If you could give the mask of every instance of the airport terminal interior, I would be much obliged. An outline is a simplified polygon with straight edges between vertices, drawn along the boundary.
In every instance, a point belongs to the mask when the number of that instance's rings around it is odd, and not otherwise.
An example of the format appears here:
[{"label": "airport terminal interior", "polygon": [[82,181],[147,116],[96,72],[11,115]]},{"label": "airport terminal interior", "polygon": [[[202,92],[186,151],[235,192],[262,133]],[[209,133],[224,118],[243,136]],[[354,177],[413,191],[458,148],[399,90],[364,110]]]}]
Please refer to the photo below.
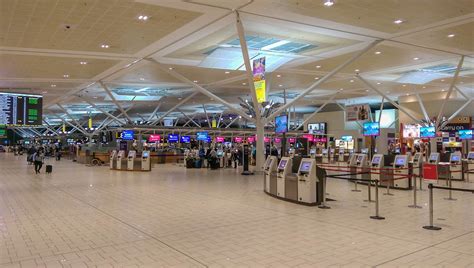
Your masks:
[{"label": "airport terminal interior", "polygon": [[23,0],[0,0],[0,267],[428,267],[474,267],[474,1],[468,0]]}]

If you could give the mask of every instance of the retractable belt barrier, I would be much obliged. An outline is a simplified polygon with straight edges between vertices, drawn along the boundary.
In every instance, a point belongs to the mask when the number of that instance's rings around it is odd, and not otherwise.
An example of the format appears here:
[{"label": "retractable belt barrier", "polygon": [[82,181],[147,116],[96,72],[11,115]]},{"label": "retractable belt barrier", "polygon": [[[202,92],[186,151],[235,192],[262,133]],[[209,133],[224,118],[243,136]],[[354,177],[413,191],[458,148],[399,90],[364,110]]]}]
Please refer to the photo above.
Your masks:
[{"label": "retractable belt barrier", "polygon": [[431,230],[440,230],[443,228],[436,226],[434,226],[433,219],[433,189],[437,189],[453,191],[468,192],[474,194],[474,189],[470,189],[456,188],[448,187],[436,186],[431,183],[428,185],[429,193],[429,225],[425,226],[423,226],[424,229]]}]

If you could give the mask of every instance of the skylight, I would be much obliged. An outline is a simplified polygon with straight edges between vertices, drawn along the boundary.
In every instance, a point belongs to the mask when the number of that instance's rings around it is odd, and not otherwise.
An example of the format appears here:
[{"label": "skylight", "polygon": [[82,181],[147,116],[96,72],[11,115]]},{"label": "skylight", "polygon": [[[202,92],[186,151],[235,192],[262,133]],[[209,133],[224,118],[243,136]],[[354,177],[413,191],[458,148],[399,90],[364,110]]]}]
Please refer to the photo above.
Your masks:
[{"label": "skylight", "polygon": [[[418,69],[414,71],[405,72],[401,74],[400,78],[396,80],[397,82],[404,83],[419,84],[423,84],[431,82],[431,81],[443,78],[452,77],[456,70],[456,65],[450,64],[442,64],[440,65],[432,66]],[[471,68],[462,68],[461,71],[465,71],[472,70]]]}]

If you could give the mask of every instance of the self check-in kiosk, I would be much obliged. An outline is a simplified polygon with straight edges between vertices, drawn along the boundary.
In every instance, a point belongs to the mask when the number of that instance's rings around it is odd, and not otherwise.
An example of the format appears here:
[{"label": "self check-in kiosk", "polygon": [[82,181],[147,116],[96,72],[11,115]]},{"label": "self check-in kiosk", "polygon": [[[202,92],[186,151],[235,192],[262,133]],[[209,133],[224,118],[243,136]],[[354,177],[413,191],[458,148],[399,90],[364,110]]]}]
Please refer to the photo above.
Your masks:
[{"label": "self check-in kiosk", "polygon": [[370,166],[372,168],[371,173],[371,179],[374,180],[378,180],[380,181],[382,171],[380,169],[383,167],[384,163],[384,158],[382,154],[375,154],[372,159]]},{"label": "self check-in kiosk", "polygon": [[472,151],[468,153],[466,161],[467,163],[467,179],[469,182],[471,173],[474,173],[474,151]]},{"label": "self check-in kiosk", "polygon": [[410,188],[410,181],[409,177],[410,173],[408,155],[396,155],[394,161],[393,166],[394,186],[400,188]]},{"label": "self check-in kiosk", "polygon": [[142,152],[141,161],[141,170],[144,171],[151,171],[150,151],[144,151]]},{"label": "self check-in kiosk", "polygon": [[116,169],[120,170],[125,169],[126,169],[126,165],[125,152],[124,150],[120,150],[117,155],[116,162]]},{"label": "self check-in kiosk", "polygon": [[438,164],[440,160],[440,154],[438,153],[431,153],[429,158],[428,161],[431,164]]},{"label": "self check-in kiosk", "polygon": [[422,172],[423,158],[423,154],[419,152],[415,153],[412,160],[413,174],[417,177],[421,176]]},{"label": "self check-in kiosk", "polygon": [[136,151],[132,150],[130,150],[127,157],[127,170],[134,170],[134,164],[136,156]]},{"label": "self check-in kiosk", "polygon": [[356,177],[358,179],[367,179],[370,177],[368,173],[368,164],[367,155],[365,154],[357,154],[356,161],[357,173],[358,173]]},{"label": "self check-in kiosk", "polygon": [[316,176],[316,163],[314,159],[305,158],[301,161],[298,172],[298,201],[300,202],[312,204],[317,202],[317,190],[316,188],[318,180]]},{"label": "self check-in kiosk", "polygon": [[339,151],[338,158],[338,162],[345,162],[344,159],[345,154],[344,149],[340,148]]},{"label": "self check-in kiosk", "polygon": [[279,163],[277,173],[277,196],[280,197],[284,198],[285,196],[285,185],[286,177],[291,171],[292,163],[292,159],[289,157],[282,157],[282,158]]},{"label": "self check-in kiosk", "polygon": [[328,149],[323,149],[322,152],[322,163],[324,164],[328,164],[329,162],[329,156]]},{"label": "self check-in kiosk", "polygon": [[351,155],[350,156],[348,162],[350,172],[351,176],[350,174],[351,179],[355,179],[357,178],[356,174],[357,172],[357,167],[356,162],[357,158],[357,154],[353,154]]},{"label": "self check-in kiosk", "polygon": [[460,152],[455,152],[450,154],[450,166],[449,170],[451,175],[451,178],[454,180],[461,180],[462,178],[462,165],[461,160],[462,156]]},{"label": "self check-in kiosk", "polygon": [[277,195],[277,157],[275,156],[269,156],[266,161],[264,167],[265,191],[270,194]]},{"label": "self check-in kiosk", "polygon": [[114,150],[111,152],[109,166],[110,164],[110,169],[116,169],[117,165],[117,161],[116,161],[117,156],[117,152],[118,151]]},{"label": "self check-in kiosk", "polygon": [[334,163],[336,161],[335,158],[335,150],[334,148],[330,148],[329,153],[329,161],[330,163]]},{"label": "self check-in kiosk", "polygon": [[316,157],[316,148],[311,148],[310,151],[310,157],[315,159]]}]

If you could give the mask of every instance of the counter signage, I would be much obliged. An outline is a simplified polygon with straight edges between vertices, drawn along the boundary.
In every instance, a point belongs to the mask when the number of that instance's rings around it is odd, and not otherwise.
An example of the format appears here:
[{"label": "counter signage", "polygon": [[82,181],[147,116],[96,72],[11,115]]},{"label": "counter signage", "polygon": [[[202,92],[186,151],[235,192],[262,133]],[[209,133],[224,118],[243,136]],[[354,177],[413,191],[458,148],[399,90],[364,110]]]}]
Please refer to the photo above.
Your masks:
[{"label": "counter signage", "polygon": [[272,140],[276,143],[281,143],[281,138],[277,137],[276,137]]},{"label": "counter signage", "polygon": [[253,136],[249,136],[251,137],[247,137],[247,141],[248,143],[252,143],[255,142],[255,137]]},{"label": "counter signage", "polygon": [[241,137],[234,137],[234,141],[237,143],[241,143],[243,140],[243,138]]},{"label": "counter signage", "polygon": [[215,140],[216,140],[217,143],[221,143],[224,142],[225,138],[221,136],[216,136]]},{"label": "counter signage", "polygon": [[161,136],[159,135],[154,134],[150,135],[150,136],[148,140],[150,142],[159,142],[161,140]]}]

